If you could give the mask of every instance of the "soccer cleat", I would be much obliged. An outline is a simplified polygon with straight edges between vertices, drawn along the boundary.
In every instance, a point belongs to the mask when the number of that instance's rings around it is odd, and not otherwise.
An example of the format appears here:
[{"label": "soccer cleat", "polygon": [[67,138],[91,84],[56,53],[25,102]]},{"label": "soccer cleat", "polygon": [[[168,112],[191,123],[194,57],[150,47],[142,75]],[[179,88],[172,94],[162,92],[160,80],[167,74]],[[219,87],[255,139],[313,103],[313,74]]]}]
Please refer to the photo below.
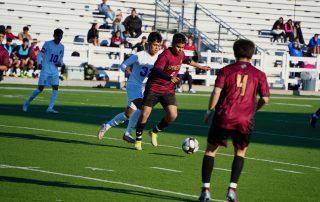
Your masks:
[{"label": "soccer cleat", "polygon": [[23,111],[26,112],[28,111],[28,108],[30,104],[28,101],[26,101],[22,108]]},{"label": "soccer cleat", "polygon": [[135,142],[135,146],[136,150],[142,150],[142,141],[140,140],[136,140]]},{"label": "soccer cleat", "polygon": [[227,197],[227,201],[230,202],[238,202],[238,200],[236,196],[236,190],[232,188],[229,187],[228,190],[226,197]]},{"label": "soccer cleat", "polygon": [[191,90],[190,88],[189,93],[196,93],[196,91],[192,89]]},{"label": "soccer cleat", "polygon": [[58,114],[59,112],[53,109],[49,109],[49,107],[46,111],[46,113],[54,114]]},{"label": "soccer cleat", "polygon": [[158,146],[157,140],[158,136],[156,132],[155,134],[152,130],[149,131],[149,135],[151,138],[151,144],[156,147],[157,146]]},{"label": "soccer cleat", "polygon": [[181,88],[177,88],[176,91],[178,93],[182,93],[182,89]]},{"label": "soccer cleat", "polygon": [[316,127],[317,117],[316,118],[315,114],[311,114],[310,121],[310,123],[311,127],[315,128]]},{"label": "soccer cleat", "polygon": [[130,135],[125,135],[124,133],[123,138],[123,140],[129,143],[135,143],[135,139]]},{"label": "soccer cleat", "polygon": [[199,201],[202,202],[209,201],[211,199],[211,195],[208,189],[204,191],[203,190],[199,198]]},{"label": "soccer cleat", "polygon": [[103,123],[101,126],[101,127],[98,133],[98,139],[101,140],[103,139],[104,135],[107,130],[107,124]]}]

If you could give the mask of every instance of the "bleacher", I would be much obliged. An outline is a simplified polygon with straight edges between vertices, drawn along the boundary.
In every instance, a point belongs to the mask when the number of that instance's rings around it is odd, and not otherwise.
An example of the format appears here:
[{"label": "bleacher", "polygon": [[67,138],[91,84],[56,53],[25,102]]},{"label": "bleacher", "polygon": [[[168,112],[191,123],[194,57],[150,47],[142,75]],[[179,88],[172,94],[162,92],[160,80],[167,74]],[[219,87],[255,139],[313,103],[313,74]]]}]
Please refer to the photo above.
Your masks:
[{"label": "bleacher", "polygon": [[[65,62],[69,70],[69,79],[83,79],[83,69],[80,65],[86,62],[93,63],[92,65],[109,67],[118,65],[121,61],[108,56],[111,48],[91,47],[86,43],[86,35],[93,21],[100,25],[105,22],[104,16],[97,14],[97,6],[101,1],[95,0],[0,0],[0,16],[2,20],[1,24],[8,25],[12,25],[12,30],[15,35],[22,30],[22,27],[29,26],[31,36],[41,41],[40,47],[44,41],[52,39],[52,33],[55,28],[62,28],[65,33],[62,42],[65,46]],[[287,45],[280,43],[271,43],[269,39],[259,35],[261,30],[270,29],[275,21],[280,17],[284,17],[285,21],[290,18],[298,21],[302,21],[302,29],[304,36],[306,42],[312,37],[314,33],[320,33],[320,18],[318,14],[320,10],[320,5],[319,1],[309,1],[296,0],[297,6],[294,7],[294,1],[286,0],[279,1],[273,0],[269,1],[263,0],[229,0],[221,1],[199,0],[197,2],[202,5],[212,13],[220,18],[220,19],[242,35],[254,41],[259,46],[271,53],[275,51],[287,51]],[[152,29],[156,18],[156,29],[163,31],[173,31],[178,29],[178,24],[176,20],[168,17],[167,11],[155,7],[155,1],[131,0],[116,1],[110,0],[108,2],[113,10],[121,9],[123,13],[124,18],[129,15],[132,8],[136,8],[140,17],[143,21],[143,31],[146,36]],[[235,40],[239,37],[231,33],[229,29],[221,29],[219,34],[219,24],[213,21],[209,14],[202,11],[198,10],[196,18],[197,28],[202,31],[211,39],[217,42],[219,38],[219,44],[224,52],[229,53],[233,52],[231,48]],[[270,70],[276,59],[274,58],[270,59],[262,64],[265,71],[270,71],[270,82],[275,84],[279,83],[285,88],[287,88],[282,76],[285,67],[274,70]],[[191,0],[185,0],[184,11],[184,20],[192,24],[194,21],[195,1]],[[213,70],[206,75],[197,75],[193,73],[194,79],[204,80],[206,85],[212,85],[215,77]],[[182,1],[174,0],[170,0],[170,9],[179,14],[181,14]],[[100,40],[111,38],[111,30],[100,30]],[[74,43],[75,36],[80,36],[85,38],[84,43]],[[109,72],[115,79],[120,81],[123,77],[113,72]],[[172,33],[165,33],[163,38],[171,40]],[[80,57],[72,57],[71,54],[75,51],[80,52]],[[214,66],[218,64],[206,58],[204,61]],[[140,39],[131,39],[133,44],[140,41]],[[118,49],[118,53],[131,52]],[[181,31],[187,32],[184,26]],[[162,2],[168,3],[168,0],[163,0]],[[106,21],[111,25],[111,20]],[[204,56],[207,53],[200,53]],[[219,67],[225,63],[220,63]],[[271,54],[271,56],[278,57]]]}]

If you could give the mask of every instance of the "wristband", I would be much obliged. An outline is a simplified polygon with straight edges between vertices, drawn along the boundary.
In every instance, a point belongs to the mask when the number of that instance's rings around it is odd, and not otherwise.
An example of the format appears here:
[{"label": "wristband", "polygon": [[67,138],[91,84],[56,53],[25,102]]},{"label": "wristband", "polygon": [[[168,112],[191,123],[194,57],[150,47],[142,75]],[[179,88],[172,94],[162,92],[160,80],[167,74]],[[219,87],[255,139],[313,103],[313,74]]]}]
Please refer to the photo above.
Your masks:
[{"label": "wristband", "polygon": [[206,115],[210,116],[208,115],[210,115],[212,111],[208,109],[206,112]]}]

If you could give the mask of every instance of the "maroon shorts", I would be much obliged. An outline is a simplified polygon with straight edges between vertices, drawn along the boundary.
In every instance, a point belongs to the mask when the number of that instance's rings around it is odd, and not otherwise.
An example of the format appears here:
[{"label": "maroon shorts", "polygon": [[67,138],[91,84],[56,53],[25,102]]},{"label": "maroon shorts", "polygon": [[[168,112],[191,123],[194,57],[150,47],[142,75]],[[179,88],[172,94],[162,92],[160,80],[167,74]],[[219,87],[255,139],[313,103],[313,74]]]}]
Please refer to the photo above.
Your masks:
[{"label": "maroon shorts", "polygon": [[245,134],[239,132],[235,130],[232,130],[221,128],[213,124],[211,124],[208,134],[207,141],[209,143],[216,146],[223,146],[227,147],[227,140],[229,136],[232,138],[233,143],[234,147],[238,148],[239,149],[243,149],[249,145],[251,136],[253,129],[254,121],[252,120],[248,127],[249,127],[248,130],[249,132]]}]

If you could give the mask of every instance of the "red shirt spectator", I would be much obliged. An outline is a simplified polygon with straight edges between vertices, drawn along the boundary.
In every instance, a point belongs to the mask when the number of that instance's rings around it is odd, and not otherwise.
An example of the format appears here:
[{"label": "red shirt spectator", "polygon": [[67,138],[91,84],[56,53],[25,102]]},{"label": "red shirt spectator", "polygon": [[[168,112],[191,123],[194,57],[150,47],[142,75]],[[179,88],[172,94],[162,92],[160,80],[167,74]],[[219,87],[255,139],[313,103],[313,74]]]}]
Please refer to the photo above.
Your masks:
[{"label": "red shirt spectator", "polygon": [[190,36],[188,37],[188,41],[184,48],[184,50],[197,51],[196,45],[195,44],[193,40],[193,38],[194,37]]},{"label": "red shirt spectator", "polygon": [[123,43],[123,39],[119,36],[121,35],[120,31],[118,31],[112,36],[111,41],[110,47],[121,47],[119,46]]},{"label": "red shirt spectator", "polygon": [[38,45],[37,47],[38,40],[37,39],[33,39],[32,43],[31,41],[30,52],[31,52],[30,55],[31,60],[36,61],[37,59],[38,54],[40,53],[40,49]]},{"label": "red shirt spectator", "polygon": [[6,35],[5,33],[6,39],[16,40],[14,39],[17,38],[13,35],[11,31],[12,27],[8,25],[6,28]]}]

